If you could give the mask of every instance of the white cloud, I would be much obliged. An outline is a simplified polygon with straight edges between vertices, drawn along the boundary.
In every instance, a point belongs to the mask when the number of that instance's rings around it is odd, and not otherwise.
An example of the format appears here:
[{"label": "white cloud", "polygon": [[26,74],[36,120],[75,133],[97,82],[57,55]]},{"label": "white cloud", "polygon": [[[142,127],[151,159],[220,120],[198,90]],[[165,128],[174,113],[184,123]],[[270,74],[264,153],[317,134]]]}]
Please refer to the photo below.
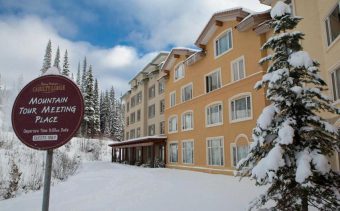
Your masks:
[{"label": "white cloud", "polygon": [[253,11],[262,11],[269,8],[266,6],[260,4],[258,0],[188,0],[184,1],[162,0],[148,0],[147,3],[143,0],[138,0],[128,8],[131,10],[136,12],[129,14],[141,24],[142,31],[132,31],[128,37],[137,43],[141,43],[146,49],[160,49],[165,48],[170,45],[181,46],[188,46],[193,45],[201,31],[212,15],[213,13],[230,8],[242,6]]},{"label": "white cloud", "polygon": [[22,18],[12,17],[2,17],[0,20],[0,73],[7,81],[14,81],[22,74],[26,82],[38,76],[39,76],[43,58],[47,42],[50,38],[52,41],[52,46],[54,50],[53,57],[58,44],[61,50],[61,56],[63,56],[65,50],[68,50],[71,65],[71,69],[75,77],[79,60],[82,63],[84,56],[87,56],[88,63],[93,65],[94,75],[97,77],[102,88],[108,88],[113,85],[119,93],[128,90],[128,81],[150,60],[154,53],[147,54],[140,57],[134,48],[127,46],[114,46],[108,49],[104,49],[90,44],[86,42],[74,42],[61,37],[55,29],[51,25],[37,17],[33,16],[27,16]]}]

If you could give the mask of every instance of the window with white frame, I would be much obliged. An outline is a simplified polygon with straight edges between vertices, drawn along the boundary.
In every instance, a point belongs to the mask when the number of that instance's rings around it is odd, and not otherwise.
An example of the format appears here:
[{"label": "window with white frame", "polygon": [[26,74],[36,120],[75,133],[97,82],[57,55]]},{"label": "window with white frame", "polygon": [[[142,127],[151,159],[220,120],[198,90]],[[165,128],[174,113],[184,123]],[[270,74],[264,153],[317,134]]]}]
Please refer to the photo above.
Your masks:
[{"label": "window with white frame", "polygon": [[194,154],[193,152],[194,150],[194,142],[192,141],[183,141],[182,144],[182,162],[185,164],[193,164],[194,156],[193,158]]},{"label": "window with white frame", "polygon": [[134,112],[130,114],[130,124],[136,123],[135,122],[135,116],[136,118],[135,112]]},{"label": "window with white frame", "polygon": [[328,16],[326,17],[325,22],[326,31],[327,39],[327,43],[328,45],[332,44],[335,39],[337,38],[340,33],[340,3],[338,2],[335,6],[334,8]]},{"label": "window with white frame", "polygon": [[218,56],[226,52],[232,48],[232,30],[230,29],[228,30],[217,38],[215,42],[215,56]]},{"label": "window with white frame", "polygon": [[139,110],[141,109],[137,110],[137,122],[140,121],[141,117],[141,110]]},{"label": "window with white frame", "polygon": [[232,145],[233,159],[233,166],[236,167],[239,161],[247,156],[249,148],[248,145]]},{"label": "window with white frame", "polygon": [[244,59],[242,56],[241,58],[237,59],[232,62],[232,75],[233,81],[237,81],[243,79],[245,76],[245,70]]},{"label": "window with white frame", "polygon": [[170,116],[168,123],[169,123],[168,125],[168,129],[169,133],[173,132],[177,132],[177,116],[172,116],[171,118]]},{"label": "window with white frame", "polygon": [[133,130],[130,130],[130,139],[134,139],[136,134],[135,133],[135,129],[131,129]]},{"label": "window with white frame", "polygon": [[165,134],[165,123],[166,122],[162,121],[160,123],[160,134]]},{"label": "window with white frame", "polygon": [[338,69],[334,71],[331,73],[332,85],[333,97],[334,101],[340,100],[340,68],[338,68]]},{"label": "window with white frame", "polygon": [[151,118],[155,117],[155,104],[151,105],[148,107],[148,117]]},{"label": "window with white frame", "polygon": [[179,162],[178,161],[178,144],[176,143],[170,143],[169,146],[170,154],[169,152],[170,158],[170,162],[173,163]]},{"label": "window with white frame", "polygon": [[151,124],[153,125],[149,125],[148,128],[148,135],[151,136],[155,135],[155,124]]},{"label": "window with white frame", "polygon": [[218,137],[216,138],[209,138],[207,141],[208,159],[208,165],[224,166],[224,148],[223,139],[222,137]]},{"label": "window with white frame", "polygon": [[189,84],[182,88],[182,102],[184,102],[192,99],[193,92],[192,85],[193,84]]},{"label": "window with white frame", "polygon": [[205,77],[206,83],[206,93],[208,93],[216,89],[222,88],[221,87],[221,80],[220,71],[218,70],[219,71],[215,71]]},{"label": "window with white frame", "polygon": [[137,104],[141,103],[142,99],[142,92],[140,91],[137,95]]},{"label": "window with white frame", "polygon": [[165,89],[165,85],[164,80],[161,80],[160,82],[159,80],[158,87],[159,94],[162,94],[163,93]]},{"label": "window with white frame", "polygon": [[172,92],[171,94],[170,92],[170,107],[172,107],[176,105],[176,92]]},{"label": "window with white frame", "polygon": [[182,130],[188,130],[193,129],[193,112],[189,111],[190,112],[187,112],[183,114],[182,115]]},{"label": "window with white frame", "polygon": [[139,126],[136,131],[136,138],[139,138],[141,135],[141,128]]},{"label": "window with white frame", "polygon": [[174,78],[176,80],[178,80],[184,77],[185,66],[182,62],[181,64],[177,65],[175,69],[175,73]]},{"label": "window with white frame", "polygon": [[163,98],[160,102],[160,114],[163,114],[165,110],[165,101]]},{"label": "window with white frame", "polygon": [[155,85],[152,85],[149,89],[148,94],[149,92],[149,99],[155,97]]},{"label": "window with white frame", "polygon": [[217,103],[212,105],[211,105],[206,108],[206,122],[208,126],[213,125],[221,124],[223,122],[222,115],[222,105],[221,103]]},{"label": "window with white frame", "polygon": [[251,118],[252,114],[251,107],[251,99],[249,95],[246,95],[232,100],[231,103],[231,119],[232,121],[239,120],[243,120]]}]

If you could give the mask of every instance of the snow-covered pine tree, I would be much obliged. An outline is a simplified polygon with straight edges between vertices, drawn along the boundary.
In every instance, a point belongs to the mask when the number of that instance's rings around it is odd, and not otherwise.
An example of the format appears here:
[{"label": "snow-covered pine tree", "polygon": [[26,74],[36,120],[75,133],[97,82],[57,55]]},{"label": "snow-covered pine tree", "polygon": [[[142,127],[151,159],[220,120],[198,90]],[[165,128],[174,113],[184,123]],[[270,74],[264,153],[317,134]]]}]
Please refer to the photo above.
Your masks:
[{"label": "snow-covered pine tree", "polygon": [[86,88],[87,84],[86,85],[87,73],[87,61],[86,57],[84,57],[83,66],[83,70],[81,84],[81,89],[82,93],[85,93]]},{"label": "snow-covered pine tree", "polygon": [[98,81],[99,80],[95,79],[94,90],[94,110],[95,108],[94,115],[94,129],[93,134],[98,135],[100,134],[100,116],[99,93]]},{"label": "snow-covered pine tree", "polygon": [[265,108],[257,120],[257,124],[253,131],[253,141],[248,156],[239,162],[238,169],[242,176],[249,176],[256,180],[256,185],[268,185],[267,191],[252,202],[249,208],[260,208],[269,201],[274,201],[273,210],[308,210],[308,205],[324,210],[338,210],[340,205],[340,175],[332,170],[327,158],[340,148],[340,142],[337,138],[338,130],[319,116],[320,112],[339,113],[339,110],[332,106],[331,100],[323,94],[326,84],[319,75],[318,63],[312,60],[307,52],[303,51],[300,41],[305,35],[300,32],[292,31],[302,18],[293,16],[289,6],[280,1],[271,10],[272,19],[271,24],[275,34],[263,45],[262,49],[272,49],[272,54],[260,60],[260,64],[271,61],[266,74],[255,86],[256,89],[267,88],[266,97],[271,103]]},{"label": "snow-covered pine tree", "polygon": [[100,132],[103,136],[104,132],[103,132],[104,130],[104,109],[105,111],[104,106],[104,92],[102,91],[100,95]]},{"label": "snow-covered pine tree", "polygon": [[103,108],[104,106],[103,116],[104,120],[103,118],[104,125],[103,132],[105,137],[110,137],[110,130],[112,113],[111,110],[111,101],[109,95],[109,93],[106,89],[104,99],[104,103]]},{"label": "snow-covered pine tree", "polygon": [[124,119],[122,111],[122,107],[121,102],[119,99],[116,99],[115,102],[115,116],[114,118],[115,124],[116,130],[115,128],[114,139],[116,141],[123,141],[123,134],[124,122],[123,124]]},{"label": "snow-covered pine tree", "polygon": [[51,66],[52,55],[52,51],[51,40],[49,40],[47,45],[46,48],[44,57],[43,61],[43,65],[41,69],[41,74],[45,73]]},{"label": "snow-covered pine tree", "polygon": [[110,103],[110,136],[113,140],[115,138],[115,134],[118,126],[116,121],[117,121],[116,105],[115,92],[114,87],[112,86],[109,93]]},{"label": "snow-covered pine tree", "polygon": [[66,76],[70,76],[69,64],[68,57],[68,53],[66,49],[65,51],[63,63],[63,66],[62,75]]},{"label": "snow-covered pine tree", "polygon": [[85,105],[84,114],[84,135],[87,137],[92,137],[95,135],[92,133],[94,130],[94,116],[95,112],[94,103],[94,88],[92,70],[92,66],[90,65],[87,73],[86,80],[84,84],[86,85],[85,89],[84,98],[84,107]]},{"label": "snow-covered pine tree", "polygon": [[53,66],[58,68],[60,72],[60,52],[59,45],[56,52],[56,54]]},{"label": "snow-covered pine tree", "polygon": [[77,74],[76,83],[77,84],[80,89],[81,87],[81,79],[82,77],[80,71],[80,62],[78,62]]}]

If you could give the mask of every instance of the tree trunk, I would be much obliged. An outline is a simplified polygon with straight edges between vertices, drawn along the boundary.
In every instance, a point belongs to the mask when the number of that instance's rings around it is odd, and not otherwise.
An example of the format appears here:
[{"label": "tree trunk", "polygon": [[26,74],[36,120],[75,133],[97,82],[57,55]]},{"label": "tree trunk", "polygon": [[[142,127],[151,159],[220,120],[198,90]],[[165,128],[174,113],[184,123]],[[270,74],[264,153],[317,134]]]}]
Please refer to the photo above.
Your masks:
[{"label": "tree trunk", "polygon": [[308,211],[308,201],[307,194],[304,194],[302,198],[301,197],[302,201],[302,211]]}]

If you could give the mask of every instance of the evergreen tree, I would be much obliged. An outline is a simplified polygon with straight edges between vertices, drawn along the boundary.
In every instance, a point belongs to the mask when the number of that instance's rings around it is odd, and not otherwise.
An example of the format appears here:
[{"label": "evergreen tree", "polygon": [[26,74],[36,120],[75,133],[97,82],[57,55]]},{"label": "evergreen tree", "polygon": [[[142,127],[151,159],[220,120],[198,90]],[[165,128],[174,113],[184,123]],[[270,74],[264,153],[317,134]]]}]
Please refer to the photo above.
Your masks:
[{"label": "evergreen tree", "polygon": [[111,101],[109,96],[109,92],[106,90],[104,98],[104,111],[103,116],[104,116],[103,120],[104,124],[103,131],[103,135],[106,137],[110,137],[110,135],[111,127],[110,129],[111,123]]},{"label": "evergreen tree", "polygon": [[100,132],[100,115],[99,94],[98,81],[99,80],[95,79],[94,92],[94,107],[95,111],[94,112],[94,129],[93,134],[94,134],[98,135]]},{"label": "evergreen tree", "polygon": [[66,49],[64,56],[63,66],[62,75],[66,76],[70,76],[69,64],[68,57],[68,53]]},{"label": "evergreen tree", "polygon": [[76,84],[77,84],[80,89],[81,87],[81,79],[82,77],[80,71],[80,62],[78,62],[77,76],[76,80]]},{"label": "evergreen tree", "polygon": [[117,141],[123,141],[123,130],[124,126],[123,123],[124,119],[122,109],[122,105],[120,100],[116,99],[115,102],[115,108],[114,123],[115,131],[114,136],[114,140]]},{"label": "evergreen tree", "polygon": [[86,87],[87,86],[86,81],[87,77],[86,79],[87,75],[87,62],[86,57],[84,57],[83,66],[83,70],[81,84],[81,90],[84,94],[85,93]]},{"label": "evergreen tree", "polygon": [[45,73],[51,66],[51,62],[52,58],[51,59],[52,53],[52,51],[51,40],[49,40],[47,45],[46,47],[43,63],[43,65],[41,69],[41,74]]},{"label": "evergreen tree", "polygon": [[94,103],[94,88],[92,71],[92,67],[91,64],[87,73],[86,80],[87,81],[83,84],[86,84],[84,96],[85,111],[84,112],[84,122],[85,126],[84,135],[87,137],[92,137],[96,134],[93,134],[94,128],[94,116],[95,112]]},{"label": "evergreen tree", "polygon": [[265,108],[257,120],[257,124],[253,131],[253,137],[254,141],[246,158],[240,161],[238,168],[242,176],[250,176],[255,179],[257,185],[268,185],[268,190],[250,204],[250,208],[260,208],[269,201],[274,201],[273,210],[308,210],[308,205],[324,210],[339,210],[340,182],[340,175],[332,170],[326,157],[331,157],[335,150],[340,148],[337,129],[319,116],[319,112],[324,111],[332,113],[339,113],[339,110],[332,106],[331,100],[321,92],[325,90],[326,84],[319,75],[318,63],[310,58],[307,52],[303,51],[300,42],[304,35],[300,32],[291,32],[302,18],[291,15],[291,11],[289,6],[279,1],[271,11],[272,20],[271,25],[274,31],[274,36],[263,45],[262,50],[272,49],[272,54],[260,60],[260,64],[271,61],[266,74],[255,86],[256,89],[267,88],[266,97],[271,104]]},{"label": "evergreen tree", "polygon": [[58,68],[59,71],[60,69],[60,54],[59,45],[56,52],[56,54],[53,66]]},{"label": "evergreen tree", "polygon": [[115,91],[113,86],[112,86],[109,93],[110,105],[110,123],[109,125],[110,129],[110,137],[114,139],[114,138],[116,131],[117,127],[116,123],[117,118],[116,111],[116,106]]},{"label": "evergreen tree", "polygon": [[105,98],[104,92],[101,92],[100,97],[100,132],[103,136],[104,132],[104,125],[105,127],[104,121],[105,123],[104,119],[106,118],[104,118],[105,114],[104,116],[105,111],[104,102],[104,96]]}]

